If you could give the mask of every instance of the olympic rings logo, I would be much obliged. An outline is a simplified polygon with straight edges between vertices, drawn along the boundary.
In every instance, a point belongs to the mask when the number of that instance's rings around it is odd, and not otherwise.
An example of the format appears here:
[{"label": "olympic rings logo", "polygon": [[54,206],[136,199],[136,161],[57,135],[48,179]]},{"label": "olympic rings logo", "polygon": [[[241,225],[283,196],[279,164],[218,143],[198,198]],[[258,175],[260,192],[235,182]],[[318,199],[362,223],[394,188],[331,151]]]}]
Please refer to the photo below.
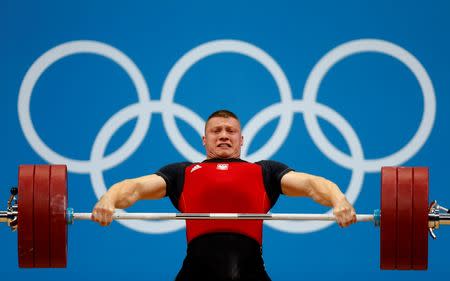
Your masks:
[{"label": "olympic rings logo", "polygon": [[[103,176],[103,172],[125,161],[141,144],[149,128],[152,113],[161,113],[163,125],[172,143],[180,154],[189,161],[196,162],[204,159],[205,155],[194,148],[186,141],[175,123],[175,117],[182,119],[202,135],[205,121],[189,108],[174,102],[174,97],[178,84],[185,73],[195,64],[206,57],[221,53],[234,53],[244,55],[255,60],[267,69],[274,79],[280,93],[280,102],[270,105],[255,115],[243,128],[243,135],[248,139],[242,150],[242,158],[252,161],[270,158],[282,146],[290,131],[295,113],[303,113],[307,129],[317,147],[332,161],[341,166],[352,170],[352,176],[346,192],[347,197],[352,204],[356,201],[362,186],[365,172],[378,172],[382,165],[399,165],[414,156],[426,142],[433,127],[436,110],[435,92],[430,78],[421,63],[409,52],[397,45],[386,41],[373,39],[361,39],[347,42],[336,47],[323,56],[313,68],[305,84],[302,100],[293,100],[288,80],[282,69],[272,57],[261,49],[249,43],[235,40],[216,40],[199,45],[182,56],[171,69],[163,85],[161,100],[151,100],[149,90],[142,74],[132,60],[119,50],[109,45],[95,41],[72,41],[57,46],[49,50],[37,59],[28,70],[20,87],[18,102],[19,120],[26,139],[37,154],[50,163],[67,163],[69,171],[75,173],[89,174],[95,193],[98,198],[107,190]],[[329,70],[339,61],[349,56],[365,52],[376,52],[388,55],[402,62],[416,76],[423,94],[424,108],[422,119],[414,137],[402,148],[393,154],[377,159],[365,159],[363,149],[357,135],[350,124],[334,110],[316,101],[318,90],[322,80]],[[106,57],[121,66],[130,77],[137,91],[138,102],[127,106],[111,117],[100,130],[93,144],[89,160],[72,159],[59,154],[47,146],[41,139],[35,129],[30,114],[30,101],[34,86],[42,74],[55,62],[65,57],[81,53],[89,53]],[[184,222],[177,221],[152,222],[148,221],[118,221],[122,224],[137,231],[148,233],[165,233],[184,228]],[[281,231],[300,233],[317,231],[331,225],[333,222],[300,222],[266,221],[266,224]],[[345,154],[334,146],[323,133],[318,123],[317,116],[334,125],[344,138],[350,150],[350,155]],[[105,155],[106,147],[116,131],[133,118],[137,118],[136,126],[128,140],[120,147],[109,155]],[[266,144],[252,154],[248,153],[248,146],[259,130],[276,117],[280,118],[277,128]]]}]

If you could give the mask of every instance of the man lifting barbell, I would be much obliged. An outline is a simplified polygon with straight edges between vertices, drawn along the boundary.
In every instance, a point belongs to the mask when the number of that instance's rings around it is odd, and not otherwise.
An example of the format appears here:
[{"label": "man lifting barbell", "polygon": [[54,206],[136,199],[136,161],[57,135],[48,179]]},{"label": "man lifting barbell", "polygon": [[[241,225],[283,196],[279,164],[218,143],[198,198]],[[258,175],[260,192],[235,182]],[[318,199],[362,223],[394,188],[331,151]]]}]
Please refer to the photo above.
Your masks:
[{"label": "man lifting barbell", "polygon": [[[140,199],[158,199],[168,195],[177,209],[185,213],[267,213],[276,202],[280,194],[291,196],[306,196],[323,205],[332,207],[336,220],[342,228],[356,222],[356,214],[354,209],[339,189],[336,184],[324,178],[294,171],[283,164],[273,161],[262,161],[255,163],[250,163],[240,159],[243,138],[238,118],[231,111],[219,110],[210,115],[206,123],[203,141],[206,151],[207,159],[200,163],[178,163],[169,165],[154,174],[123,181],[113,185],[94,207],[91,219],[104,226],[110,225],[115,208],[127,208]],[[187,220],[186,227],[188,245],[186,258],[176,280],[270,280],[265,270],[261,254],[262,238],[262,220],[235,221]]]},{"label": "man lifting barbell", "polygon": [[[294,172],[283,164],[272,161],[249,163],[239,159],[242,138],[238,119],[228,111],[215,112],[208,120],[203,140],[207,153],[207,159],[201,163],[181,163],[168,165],[155,174],[121,182],[111,187],[94,208],[93,213],[75,213],[73,209],[68,207],[67,184],[67,167],[63,165],[19,165],[18,188],[12,188],[6,211],[0,211],[0,223],[7,223],[13,231],[17,229],[18,257],[19,268],[67,267],[67,240],[68,226],[76,220],[94,220],[106,226],[114,219],[186,220],[188,251],[182,268],[177,276],[178,280],[198,278],[220,280],[268,280],[261,254],[262,220],[335,220],[343,227],[355,222],[371,222],[380,227],[380,269],[426,270],[428,265],[428,231],[435,240],[435,231],[441,225],[450,225],[450,211],[433,201],[428,207],[429,173],[427,167],[382,167],[381,172],[381,210],[376,210],[371,214],[355,215],[353,207],[349,204],[336,185],[320,177]],[[322,214],[277,214],[267,213],[281,193],[294,196],[309,196],[321,204],[333,207],[334,215]],[[125,208],[140,199],[151,198],[161,198],[167,195],[182,213],[113,213],[115,208]]]}]

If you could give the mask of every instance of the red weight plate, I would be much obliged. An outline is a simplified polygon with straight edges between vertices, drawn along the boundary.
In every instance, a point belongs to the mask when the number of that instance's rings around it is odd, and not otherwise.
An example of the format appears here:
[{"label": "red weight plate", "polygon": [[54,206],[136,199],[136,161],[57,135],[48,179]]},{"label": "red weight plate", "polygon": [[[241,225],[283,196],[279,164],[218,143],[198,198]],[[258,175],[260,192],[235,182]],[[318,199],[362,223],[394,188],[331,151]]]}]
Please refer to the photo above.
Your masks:
[{"label": "red weight plate", "polygon": [[20,268],[29,268],[34,267],[34,240],[33,217],[34,205],[33,207],[34,179],[34,165],[20,165],[18,175],[18,213],[19,211],[18,220],[18,263]]},{"label": "red weight plate", "polygon": [[35,240],[34,249],[34,267],[41,268],[49,267],[50,263],[50,224],[49,217],[50,219],[49,200],[50,170],[50,165],[36,165],[34,175],[34,242]]},{"label": "red weight plate", "polygon": [[395,269],[396,267],[396,259],[397,253],[396,249],[397,241],[397,229],[396,225],[397,221],[397,167],[383,167],[381,171],[381,206],[380,229],[380,268],[384,270]]},{"label": "red weight plate", "polygon": [[429,184],[429,172],[427,167],[414,167],[414,180],[413,203],[413,242],[412,265],[413,269],[422,270],[426,270],[428,265],[428,206]]},{"label": "red weight plate", "polygon": [[397,269],[406,270],[412,269],[412,265],[413,219],[413,168],[409,167],[399,167],[397,170],[398,187],[397,192]]},{"label": "red weight plate", "polygon": [[51,168],[50,191],[50,236],[51,240],[50,249],[50,266],[53,267],[63,268],[67,266],[67,232],[66,213],[68,196],[67,195],[67,169],[65,165],[52,165]]}]

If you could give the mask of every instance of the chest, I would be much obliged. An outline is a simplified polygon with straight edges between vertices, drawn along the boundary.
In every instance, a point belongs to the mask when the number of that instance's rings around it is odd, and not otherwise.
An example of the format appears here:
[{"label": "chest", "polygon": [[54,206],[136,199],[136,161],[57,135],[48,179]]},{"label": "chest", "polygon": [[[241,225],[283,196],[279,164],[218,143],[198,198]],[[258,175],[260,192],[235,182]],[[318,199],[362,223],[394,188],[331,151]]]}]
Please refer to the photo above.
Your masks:
[{"label": "chest", "polygon": [[260,166],[256,164],[243,162],[236,162],[226,163],[218,162],[216,163],[206,163],[194,164],[188,167],[185,172],[185,180],[180,205],[185,211],[194,212],[226,212],[249,211],[249,209],[256,211],[262,211],[267,204],[267,197],[264,186],[262,170]]}]

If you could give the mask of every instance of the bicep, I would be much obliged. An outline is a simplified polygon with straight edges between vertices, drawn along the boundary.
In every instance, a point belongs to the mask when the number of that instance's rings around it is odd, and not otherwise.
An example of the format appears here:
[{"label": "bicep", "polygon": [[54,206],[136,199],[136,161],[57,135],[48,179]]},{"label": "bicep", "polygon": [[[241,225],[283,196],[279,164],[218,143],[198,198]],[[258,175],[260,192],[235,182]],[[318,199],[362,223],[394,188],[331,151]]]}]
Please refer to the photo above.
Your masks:
[{"label": "bicep", "polygon": [[292,196],[309,196],[311,187],[311,181],[314,176],[309,174],[290,171],[283,176],[281,180],[281,187],[283,195]]},{"label": "bicep", "polygon": [[163,198],[166,194],[166,183],[164,179],[160,176],[156,174],[148,175],[132,179],[132,180],[136,186],[137,195],[139,199],[158,199]]}]

